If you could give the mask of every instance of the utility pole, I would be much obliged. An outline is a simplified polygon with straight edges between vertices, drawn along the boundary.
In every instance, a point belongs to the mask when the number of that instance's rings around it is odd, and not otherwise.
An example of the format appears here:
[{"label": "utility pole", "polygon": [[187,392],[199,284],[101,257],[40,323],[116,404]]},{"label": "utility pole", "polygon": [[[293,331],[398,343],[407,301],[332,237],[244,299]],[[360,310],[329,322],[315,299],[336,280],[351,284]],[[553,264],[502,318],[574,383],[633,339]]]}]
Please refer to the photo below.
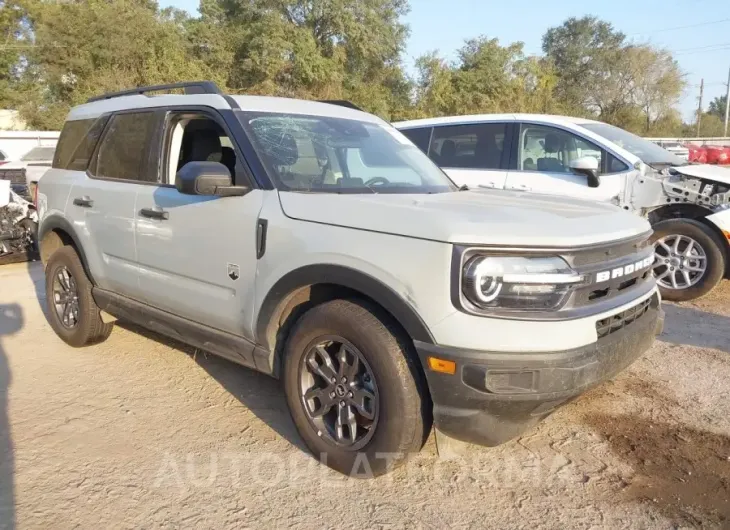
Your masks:
[{"label": "utility pole", "polygon": [[697,122],[697,137],[700,137],[701,122],[702,110],[703,97],[704,87],[704,79],[701,80],[700,89],[699,102]]},{"label": "utility pole", "polygon": [[728,133],[728,120],[730,113],[730,68],[728,74],[728,79],[726,97],[726,107],[725,111],[724,130],[724,134],[723,136],[727,137]]}]

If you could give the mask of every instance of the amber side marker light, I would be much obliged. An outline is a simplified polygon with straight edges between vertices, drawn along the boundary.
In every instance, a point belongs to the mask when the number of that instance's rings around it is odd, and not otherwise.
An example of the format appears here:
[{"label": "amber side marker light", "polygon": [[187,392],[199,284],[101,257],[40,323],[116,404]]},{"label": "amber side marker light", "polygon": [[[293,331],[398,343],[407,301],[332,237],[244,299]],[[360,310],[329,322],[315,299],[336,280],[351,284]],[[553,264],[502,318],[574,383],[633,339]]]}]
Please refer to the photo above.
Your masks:
[{"label": "amber side marker light", "polygon": [[723,234],[730,243],[730,232],[728,231],[723,231]]},{"label": "amber side marker light", "polygon": [[440,359],[433,357],[429,357],[428,360],[429,368],[433,371],[446,374],[451,375],[455,374],[456,370],[456,363],[452,361]]}]

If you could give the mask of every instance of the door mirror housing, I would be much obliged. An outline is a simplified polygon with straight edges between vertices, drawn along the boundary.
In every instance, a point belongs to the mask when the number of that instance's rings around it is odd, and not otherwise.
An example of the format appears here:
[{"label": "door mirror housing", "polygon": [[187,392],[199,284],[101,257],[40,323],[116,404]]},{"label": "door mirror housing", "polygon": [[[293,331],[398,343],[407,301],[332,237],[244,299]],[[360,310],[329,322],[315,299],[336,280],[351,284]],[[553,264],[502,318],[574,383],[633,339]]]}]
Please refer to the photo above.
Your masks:
[{"label": "door mirror housing", "polygon": [[180,193],[190,195],[213,196],[225,197],[245,195],[250,189],[246,186],[233,186],[232,177],[229,169],[224,165],[218,162],[211,162],[195,161],[186,163],[177,173],[175,179],[175,187]]},{"label": "door mirror housing", "polygon": [[594,188],[599,187],[600,183],[599,174],[599,162],[595,157],[585,156],[572,160],[570,163],[570,168],[576,173],[581,174],[586,176],[588,180],[588,186]]}]

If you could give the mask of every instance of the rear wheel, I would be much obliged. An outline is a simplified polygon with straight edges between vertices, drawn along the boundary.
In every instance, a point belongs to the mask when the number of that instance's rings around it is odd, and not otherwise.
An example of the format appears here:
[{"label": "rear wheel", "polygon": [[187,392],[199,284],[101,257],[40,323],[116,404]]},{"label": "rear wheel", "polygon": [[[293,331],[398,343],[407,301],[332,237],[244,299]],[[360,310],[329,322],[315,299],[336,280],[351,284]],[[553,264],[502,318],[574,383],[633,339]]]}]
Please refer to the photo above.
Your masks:
[{"label": "rear wheel", "polygon": [[288,403],[294,423],[309,449],[326,465],[346,475],[365,478],[384,474],[403,463],[409,454],[420,450],[430,429],[430,403],[406,337],[377,309],[356,301],[337,300],[314,307],[301,317],[292,330],[286,346],[283,380]]},{"label": "rear wheel", "polygon": [[721,241],[709,228],[697,221],[686,219],[675,219],[660,222],[655,225],[652,240],[655,250],[654,274],[663,298],[672,301],[686,301],[699,298],[710,292],[723,279],[725,268],[725,256]]},{"label": "rear wheel", "polygon": [[104,323],[101,318],[100,310],[92,297],[92,285],[86,274],[76,251],[70,246],[64,246],[53,253],[49,259],[46,268],[46,296],[49,322],[59,337],[71,346],[79,347],[103,341],[110,335],[114,323]]}]

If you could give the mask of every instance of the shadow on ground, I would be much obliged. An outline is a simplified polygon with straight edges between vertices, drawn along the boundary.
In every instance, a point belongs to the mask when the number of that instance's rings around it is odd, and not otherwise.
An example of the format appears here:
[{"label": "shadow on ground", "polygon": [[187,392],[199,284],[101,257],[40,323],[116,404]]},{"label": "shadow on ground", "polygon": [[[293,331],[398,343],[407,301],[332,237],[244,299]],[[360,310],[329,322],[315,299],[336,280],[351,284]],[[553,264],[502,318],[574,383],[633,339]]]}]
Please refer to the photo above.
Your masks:
[{"label": "shadow on ground", "polygon": [[193,358],[196,363],[261,420],[293,445],[309,455],[309,451],[299,436],[289,414],[284,394],[279,381],[216,356],[193,348],[180,342],[133,324],[117,322],[117,325],[131,332],[136,333],[184,353]]},{"label": "shadow on ground", "polygon": [[[675,522],[693,527],[730,527],[730,435],[694,429],[674,420],[672,411],[682,406],[670,388],[632,375],[628,375],[594,389],[586,395],[581,416],[583,422],[607,441],[613,454],[633,469],[633,475],[621,477],[624,485],[616,500],[646,502]],[[626,401],[627,395],[634,405],[633,412],[620,413],[617,404]]]},{"label": "shadow on ground", "polygon": [[42,264],[39,260],[32,262],[28,262],[27,267],[28,275],[33,285],[35,294],[40,307],[47,321],[48,318],[45,290],[45,272]]},{"label": "shadow on ground", "polygon": [[671,304],[662,304],[666,315],[664,331],[659,338],[660,341],[674,344],[695,346],[705,348],[711,348],[730,353],[730,318],[689,307]]},{"label": "shadow on ground", "polygon": [[632,467],[635,474],[628,481],[628,485],[623,491],[624,500],[641,500],[650,503],[668,517],[694,526],[715,525],[726,528],[730,521],[730,445],[730,436],[697,430],[680,425],[653,422],[637,416],[614,416],[603,414],[594,414],[585,418],[585,423],[606,437],[614,454]]},{"label": "shadow on ground", "polygon": [[0,529],[15,529],[14,463],[14,450],[10,431],[8,411],[8,394],[11,381],[11,377],[8,360],[3,344],[2,338],[16,333],[23,327],[23,318],[21,306],[14,304],[0,304]]}]

